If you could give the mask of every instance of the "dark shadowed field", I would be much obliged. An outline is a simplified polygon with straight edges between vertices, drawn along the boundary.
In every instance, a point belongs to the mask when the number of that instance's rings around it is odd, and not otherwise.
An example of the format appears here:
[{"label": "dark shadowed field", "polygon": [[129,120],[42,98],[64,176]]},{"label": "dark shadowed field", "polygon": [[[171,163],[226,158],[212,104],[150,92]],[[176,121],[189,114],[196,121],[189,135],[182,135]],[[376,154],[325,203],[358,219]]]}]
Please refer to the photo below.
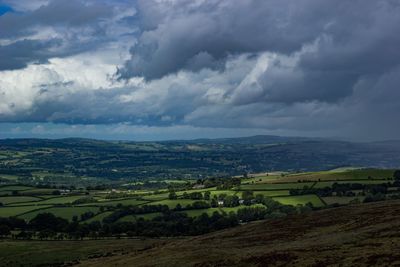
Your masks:
[{"label": "dark shadowed field", "polygon": [[400,266],[400,200],[344,207],[316,212],[272,221],[261,221],[206,235],[177,241],[144,251],[90,260],[82,262],[80,266],[246,266]]}]

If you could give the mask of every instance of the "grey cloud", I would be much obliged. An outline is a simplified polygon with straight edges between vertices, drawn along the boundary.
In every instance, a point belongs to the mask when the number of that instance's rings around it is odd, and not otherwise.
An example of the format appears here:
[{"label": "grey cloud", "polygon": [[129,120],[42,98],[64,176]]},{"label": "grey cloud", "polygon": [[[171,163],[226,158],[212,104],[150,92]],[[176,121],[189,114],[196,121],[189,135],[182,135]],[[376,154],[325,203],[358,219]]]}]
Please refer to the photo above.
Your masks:
[{"label": "grey cloud", "polygon": [[88,5],[79,0],[61,1],[54,1],[54,0],[46,5],[41,6],[35,10],[22,13],[16,12],[8,13],[0,17],[0,37],[5,38],[10,37],[14,37],[19,35],[23,35],[30,32],[34,26],[44,26],[48,25],[53,26],[59,26],[61,25],[74,27],[81,26],[85,26],[91,23],[93,23],[103,18],[106,18],[113,15],[112,9],[108,5],[102,4],[92,4]]},{"label": "grey cloud", "polygon": [[170,3],[151,1],[139,1],[139,14],[142,14],[145,27],[137,45],[132,48],[132,59],[127,62],[125,68],[120,73],[121,77],[143,76],[149,79],[159,78],[165,75],[173,73],[185,68],[190,61],[201,53],[206,53],[216,60],[225,59],[229,54],[248,53],[253,53],[265,51],[289,54],[299,50],[305,44],[313,41],[323,32],[325,27],[335,15],[334,13],[341,4],[337,4],[330,1],[303,1],[301,4],[297,1],[288,0],[284,1],[267,1],[247,0],[245,1],[200,1],[201,4],[194,4],[188,1],[177,1]]},{"label": "grey cloud", "polygon": [[[203,68],[221,69],[230,54],[269,52],[289,56],[301,53],[295,66],[291,68],[276,66],[269,68],[254,87],[249,86],[245,91],[236,95],[235,103],[242,104],[257,102],[276,102],[289,103],[307,101],[322,101],[330,102],[339,101],[352,94],[354,85],[366,75],[380,75],[400,64],[400,27],[399,4],[395,1],[331,1],[309,0],[300,2],[288,0],[282,1],[196,1],[178,1],[171,2],[139,1],[138,8],[143,27],[143,31],[137,43],[131,50],[132,57],[119,72],[120,78],[128,78],[134,76],[143,76],[148,79],[158,79],[166,75],[175,73],[181,70],[198,71]],[[301,51],[306,46],[313,46],[309,51]]]},{"label": "grey cloud", "polygon": [[[151,0],[140,0],[136,2],[137,14],[121,19],[122,23],[140,28],[137,43],[131,46],[131,57],[118,72],[120,79],[115,83],[127,84],[118,88],[82,88],[74,84],[44,85],[41,95],[35,95],[32,108],[17,110],[16,114],[0,115],[0,121],[27,122],[52,122],[74,124],[105,124],[122,123],[159,126],[188,125],[196,127],[212,127],[266,129],[283,133],[313,132],[328,135],[349,135],[375,138],[395,136],[400,129],[397,122],[400,111],[399,99],[400,55],[400,7],[398,1],[382,0],[373,1],[287,0],[280,1],[236,0],[161,1]],[[45,44],[18,44],[26,46],[23,50],[38,51],[26,54],[18,61],[18,53],[12,54],[11,60],[0,67],[4,69],[20,66],[33,60],[43,61],[50,55],[37,52],[59,45],[56,41]],[[73,21],[66,17],[50,17],[40,23],[61,24],[73,27],[88,25],[104,17],[100,8]],[[84,49],[79,41],[70,43],[67,50],[75,53],[94,46],[103,38],[102,28],[91,25],[95,31]],[[132,77],[145,77],[144,81],[134,86],[130,85]],[[0,56],[9,54],[11,47],[0,47]],[[260,65],[265,55],[269,57],[268,65],[264,70]]]},{"label": "grey cloud", "polygon": [[16,69],[25,67],[27,63],[42,63],[46,62],[49,55],[47,51],[49,48],[53,48],[60,45],[62,41],[58,39],[53,39],[51,40],[45,41],[25,40],[16,42],[11,45],[0,46],[0,58],[5,60],[0,60],[0,71],[5,70]]},{"label": "grey cloud", "polygon": [[[30,63],[39,61],[44,62],[51,57],[61,57],[79,53],[79,52],[96,49],[100,45],[115,37],[106,36],[105,30],[101,24],[103,20],[111,18],[115,15],[113,7],[100,1],[96,2],[86,3],[81,0],[61,1],[53,0],[35,9],[22,12],[10,12],[0,17],[0,39],[7,40],[9,44],[0,46],[0,53],[1,57],[0,70],[11,70],[25,67]],[[44,27],[52,27],[57,34],[57,37],[48,36],[43,36],[39,38],[33,37],[36,33],[40,35]]]}]

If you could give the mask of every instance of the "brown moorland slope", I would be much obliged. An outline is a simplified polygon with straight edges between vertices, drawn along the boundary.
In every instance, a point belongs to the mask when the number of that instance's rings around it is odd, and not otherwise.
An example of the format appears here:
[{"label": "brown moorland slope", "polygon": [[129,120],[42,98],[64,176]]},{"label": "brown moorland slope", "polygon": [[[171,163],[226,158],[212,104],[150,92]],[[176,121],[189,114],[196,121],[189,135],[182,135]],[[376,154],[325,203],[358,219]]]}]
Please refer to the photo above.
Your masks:
[{"label": "brown moorland slope", "polygon": [[396,200],[343,207],[287,217],[282,219],[256,222],[234,228],[205,235],[172,242],[141,252],[83,262],[81,266],[248,266],[400,266],[400,201]]}]

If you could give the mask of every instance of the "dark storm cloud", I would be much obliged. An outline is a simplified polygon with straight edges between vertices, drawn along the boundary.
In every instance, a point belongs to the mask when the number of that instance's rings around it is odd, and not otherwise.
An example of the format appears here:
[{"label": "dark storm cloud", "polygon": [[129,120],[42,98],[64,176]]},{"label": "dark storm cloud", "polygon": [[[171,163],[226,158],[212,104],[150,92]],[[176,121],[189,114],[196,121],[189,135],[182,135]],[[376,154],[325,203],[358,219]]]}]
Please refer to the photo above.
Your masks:
[{"label": "dark storm cloud", "polygon": [[206,55],[208,58],[201,67],[211,67],[207,63],[224,59],[230,54],[267,51],[289,54],[300,49],[305,43],[313,41],[321,32],[327,21],[325,14],[328,9],[336,7],[333,3],[326,2],[325,6],[315,1],[305,1],[300,4],[296,1],[255,1],[200,1],[200,5],[190,1],[157,2],[153,1],[139,1],[138,10],[142,17],[143,31],[138,43],[132,49],[132,59],[126,63],[126,68],[121,71],[121,77],[143,76],[149,79],[160,78],[165,75],[187,68],[191,62],[201,55]]},{"label": "dark storm cloud", "polygon": [[[0,102],[0,121],[27,122],[54,122],[72,124],[106,124],[121,123],[162,126],[187,125],[197,127],[258,128],[289,133],[305,131],[335,135],[375,136],[380,138],[400,131],[400,125],[396,122],[400,109],[399,100],[400,53],[400,2],[391,0],[364,1],[298,0],[126,0],[77,1],[52,1],[29,11],[7,13],[0,17],[0,38],[9,41],[0,44],[0,70],[21,68],[32,62],[39,63],[53,57],[64,57],[92,50],[101,44],[111,42],[117,47],[130,48],[129,57],[104,53],[100,49],[85,59],[89,61],[82,66],[73,60],[67,63],[57,62],[57,68],[48,67],[27,70],[39,73],[51,81],[40,81],[43,85],[40,91],[32,85],[25,100],[6,89],[18,78],[8,76],[0,90],[7,102]],[[50,26],[57,35],[36,40],[24,38]],[[110,68],[100,69],[110,59],[121,58]],[[75,64],[77,71],[68,69],[66,77],[63,64]],[[136,10],[120,16],[128,6]],[[101,75],[110,77],[100,85]],[[108,59],[103,61],[91,60],[91,57]],[[134,37],[125,44],[126,36]],[[112,22],[115,28],[106,28]]]},{"label": "dark storm cloud", "polygon": [[307,45],[311,46],[310,51],[305,51],[300,54],[295,66],[291,68],[275,66],[266,71],[260,82],[263,87],[261,94],[256,94],[254,99],[244,99],[245,104],[254,101],[288,102],[299,101],[336,101],[350,95],[356,82],[365,75],[379,75],[398,65],[400,61],[400,15],[399,1],[331,1],[309,0],[300,2],[292,0],[276,1],[268,1],[247,0],[245,1],[199,1],[195,3],[190,1],[159,2],[151,1],[139,1],[138,8],[142,18],[143,30],[138,42],[131,50],[132,57],[120,71],[121,77],[143,76],[148,79],[156,79],[183,70],[197,71],[202,68],[221,68],[221,62],[231,54],[270,52],[291,57]]},{"label": "dark storm cloud", "polygon": [[13,37],[29,33],[34,26],[69,26],[71,27],[86,26],[95,22],[101,19],[112,15],[112,11],[108,5],[102,4],[94,4],[88,5],[79,0],[59,1],[53,1],[48,4],[40,7],[34,11],[21,13],[22,12],[16,12],[8,13],[0,17],[0,38]]},{"label": "dark storm cloud", "polygon": [[49,48],[59,46],[62,40],[54,39],[47,41],[42,41],[28,40],[18,41],[12,44],[13,45],[0,46],[0,58],[5,60],[0,60],[0,71],[5,70],[16,69],[25,67],[28,62],[41,63],[45,62],[49,56],[47,52]]},{"label": "dark storm cloud", "polygon": [[[9,44],[4,45],[0,45],[0,53],[1,59],[0,66],[0,70],[8,70],[26,67],[28,63],[45,62],[49,57],[66,56],[90,49],[95,49],[102,41],[104,34],[99,24],[102,20],[113,16],[113,8],[106,4],[101,2],[89,4],[79,0],[72,0],[70,1],[52,1],[32,11],[20,12],[10,12],[6,13],[0,17],[0,39],[7,39]],[[44,36],[38,39],[30,36],[40,35],[45,27],[51,27],[63,35],[57,38]],[[85,29],[89,28],[91,30],[86,32],[87,35],[92,35],[89,41],[86,36],[82,37],[79,28]]]}]

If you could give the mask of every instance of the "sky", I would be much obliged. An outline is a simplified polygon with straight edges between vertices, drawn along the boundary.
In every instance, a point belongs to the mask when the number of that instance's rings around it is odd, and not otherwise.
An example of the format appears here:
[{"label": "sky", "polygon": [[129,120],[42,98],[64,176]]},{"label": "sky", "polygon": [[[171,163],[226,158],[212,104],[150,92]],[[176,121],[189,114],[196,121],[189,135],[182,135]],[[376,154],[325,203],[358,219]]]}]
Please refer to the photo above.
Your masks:
[{"label": "sky", "polygon": [[399,139],[400,122],[400,0],[362,0],[342,1],[320,0],[63,0],[0,0],[0,138],[49,138],[80,137],[101,139],[154,140],[232,137],[262,134],[296,136],[330,137],[361,141]]}]

